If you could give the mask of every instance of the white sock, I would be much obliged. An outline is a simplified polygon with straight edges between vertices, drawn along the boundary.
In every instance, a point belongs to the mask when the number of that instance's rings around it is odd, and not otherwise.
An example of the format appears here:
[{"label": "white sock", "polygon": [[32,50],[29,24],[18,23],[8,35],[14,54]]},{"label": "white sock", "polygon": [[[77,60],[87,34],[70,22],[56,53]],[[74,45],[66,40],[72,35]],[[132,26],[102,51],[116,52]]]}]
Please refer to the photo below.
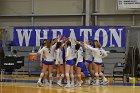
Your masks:
[{"label": "white sock", "polygon": [[78,84],[81,84],[83,82],[79,81],[78,80]]},{"label": "white sock", "polygon": [[67,80],[67,84],[70,85],[70,80]]},{"label": "white sock", "polygon": [[41,73],[39,78],[38,82],[41,82],[42,77],[43,79],[44,73]]},{"label": "white sock", "polygon": [[52,80],[51,79],[49,83],[52,84]]},{"label": "white sock", "polygon": [[99,79],[96,79],[96,84],[99,84]]},{"label": "white sock", "polygon": [[74,84],[74,80],[73,80],[70,82]]},{"label": "white sock", "polygon": [[62,79],[61,79],[57,82],[60,82],[61,84]]},{"label": "white sock", "polygon": [[48,83],[48,79],[45,79],[45,83]]},{"label": "white sock", "polygon": [[103,81],[107,81],[108,80],[104,77],[103,76]]}]

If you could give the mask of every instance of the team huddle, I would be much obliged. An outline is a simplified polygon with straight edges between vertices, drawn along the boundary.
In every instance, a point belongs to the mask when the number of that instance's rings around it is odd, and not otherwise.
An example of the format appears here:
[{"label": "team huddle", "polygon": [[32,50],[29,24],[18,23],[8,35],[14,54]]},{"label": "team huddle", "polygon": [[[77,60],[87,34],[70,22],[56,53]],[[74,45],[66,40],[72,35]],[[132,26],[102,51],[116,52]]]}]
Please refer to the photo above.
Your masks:
[{"label": "team huddle", "polygon": [[[53,82],[53,72],[54,66],[55,66],[57,74],[57,84],[62,87],[63,86],[67,88],[72,87],[81,87],[81,86],[83,82],[88,84],[91,85],[104,85],[108,84],[108,81],[102,72],[101,68],[103,63],[102,58],[106,57],[108,52],[103,49],[100,44],[97,40],[94,40],[92,45],[91,41],[82,42],[78,41],[75,41],[69,38],[63,37],[59,35],[57,38],[51,41],[47,39],[44,40],[41,47],[38,52],[38,55],[40,55],[40,58],[42,70],[39,78],[38,83],[37,81],[38,86],[52,86]],[[64,86],[62,82],[65,78],[66,82],[66,85]],[[99,78],[102,78],[102,81],[99,80]],[[94,78],[95,76],[96,80],[94,82]],[[84,76],[84,80],[83,78]]]}]

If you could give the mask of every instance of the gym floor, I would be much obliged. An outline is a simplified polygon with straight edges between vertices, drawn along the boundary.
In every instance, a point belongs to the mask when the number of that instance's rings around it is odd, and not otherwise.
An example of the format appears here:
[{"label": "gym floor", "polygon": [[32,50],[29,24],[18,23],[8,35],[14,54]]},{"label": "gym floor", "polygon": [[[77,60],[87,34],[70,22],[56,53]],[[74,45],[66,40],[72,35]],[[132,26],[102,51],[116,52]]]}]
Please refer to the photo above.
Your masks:
[{"label": "gym floor", "polygon": [[66,88],[60,87],[57,85],[53,85],[53,87],[48,87],[50,86],[44,87],[39,87],[34,83],[0,83],[0,93],[139,93],[140,91],[140,87],[138,86],[131,86],[115,85],[99,86],[86,86],[71,88]]},{"label": "gym floor", "polygon": [[[133,86],[133,84],[125,84],[125,85],[121,82],[123,81],[113,83],[111,78],[108,78],[110,82],[110,84],[105,86],[96,86],[88,85],[84,85],[81,87],[67,88],[61,87],[55,84],[54,83],[52,87],[47,86],[43,87],[38,87],[36,83],[38,78],[39,77],[30,77],[25,75],[21,76],[23,75],[19,76],[3,76],[3,77],[8,80],[3,81],[5,82],[0,82],[0,93],[65,93],[63,92],[68,93],[139,93],[140,91],[140,87],[138,83],[137,86]],[[14,78],[11,78],[12,77]]]}]

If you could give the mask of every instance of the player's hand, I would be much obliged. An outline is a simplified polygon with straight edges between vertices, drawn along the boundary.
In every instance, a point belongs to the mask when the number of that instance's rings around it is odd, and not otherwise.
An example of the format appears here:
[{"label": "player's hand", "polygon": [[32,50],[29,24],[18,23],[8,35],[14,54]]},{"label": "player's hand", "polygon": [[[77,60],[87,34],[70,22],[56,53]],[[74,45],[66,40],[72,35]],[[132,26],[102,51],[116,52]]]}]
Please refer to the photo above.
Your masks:
[{"label": "player's hand", "polygon": [[110,53],[110,51],[105,51],[108,53]]},{"label": "player's hand", "polygon": [[61,39],[62,35],[58,35],[58,39]]}]

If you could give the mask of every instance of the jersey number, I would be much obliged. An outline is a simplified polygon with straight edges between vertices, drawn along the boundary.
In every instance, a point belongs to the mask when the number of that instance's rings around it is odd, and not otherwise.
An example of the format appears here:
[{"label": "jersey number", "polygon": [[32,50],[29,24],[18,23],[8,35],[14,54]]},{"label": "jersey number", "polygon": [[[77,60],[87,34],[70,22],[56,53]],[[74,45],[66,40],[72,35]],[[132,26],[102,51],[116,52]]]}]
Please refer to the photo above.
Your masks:
[{"label": "jersey number", "polygon": [[100,50],[100,55],[103,56],[105,54],[101,51]]}]

